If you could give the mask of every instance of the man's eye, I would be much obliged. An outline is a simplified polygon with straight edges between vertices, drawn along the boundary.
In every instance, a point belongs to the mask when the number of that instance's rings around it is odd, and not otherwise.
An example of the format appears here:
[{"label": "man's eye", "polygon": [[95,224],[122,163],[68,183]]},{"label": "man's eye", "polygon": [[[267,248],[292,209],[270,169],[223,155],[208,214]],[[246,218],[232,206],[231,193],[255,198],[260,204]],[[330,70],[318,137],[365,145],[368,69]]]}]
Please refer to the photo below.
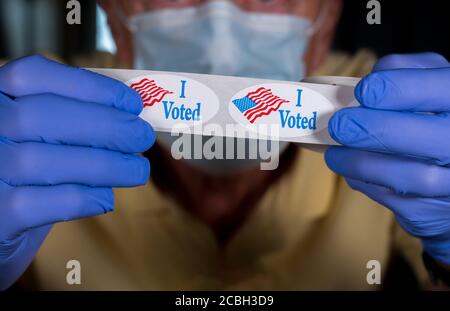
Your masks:
[{"label": "man's eye", "polygon": [[288,2],[288,0],[250,0],[249,2],[252,6],[257,7],[271,6],[272,7],[279,7],[286,6]]},{"label": "man's eye", "polygon": [[286,10],[288,5],[289,0],[249,0],[247,3],[247,8],[254,11],[260,11],[271,12],[273,11],[274,13],[278,12],[282,12]]},{"label": "man's eye", "polygon": [[153,9],[175,8],[186,7],[188,6],[201,4],[204,0],[145,0],[148,5]]},{"label": "man's eye", "polygon": [[199,4],[200,0],[162,0],[156,1],[154,0],[152,1],[156,3],[159,2],[162,4],[171,5],[194,5]]},{"label": "man's eye", "polygon": [[263,5],[268,5],[279,4],[283,3],[283,4],[287,2],[286,0],[253,0],[253,3]]}]

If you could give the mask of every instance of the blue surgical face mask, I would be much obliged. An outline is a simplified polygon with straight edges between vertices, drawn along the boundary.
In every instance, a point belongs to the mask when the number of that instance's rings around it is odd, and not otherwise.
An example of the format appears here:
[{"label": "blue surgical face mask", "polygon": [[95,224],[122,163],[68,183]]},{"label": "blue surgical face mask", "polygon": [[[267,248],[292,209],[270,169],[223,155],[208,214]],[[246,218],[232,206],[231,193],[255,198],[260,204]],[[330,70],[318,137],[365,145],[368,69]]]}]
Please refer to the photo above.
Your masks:
[{"label": "blue surgical face mask", "polygon": [[[309,19],[289,15],[252,13],[244,11],[230,1],[222,0],[213,0],[203,5],[181,9],[167,9],[135,16],[130,19],[128,25],[134,36],[135,60],[134,67],[138,69],[199,73],[237,76],[279,80],[300,81],[304,75],[303,56],[309,40],[308,30],[312,29]],[[227,174],[256,167],[261,163],[261,159],[257,160],[186,160],[186,162],[211,174]],[[158,142],[170,150],[171,145],[179,137],[173,137],[168,133],[158,133]],[[280,153],[289,145],[285,141],[272,145],[271,154]]]},{"label": "blue surgical face mask", "polygon": [[304,75],[303,55],[309,38],[308,34],[311,24],[308,19],[290,15],[253,13],[244,11],[230,1],[210,1],[203,5],[181,9],[167,9],[135,16],[130,20],[129,24],[134,34],[135,60],[135,68],[140,69],[145,69],[213,74],[263,78],[281,80],[299,81]]}]

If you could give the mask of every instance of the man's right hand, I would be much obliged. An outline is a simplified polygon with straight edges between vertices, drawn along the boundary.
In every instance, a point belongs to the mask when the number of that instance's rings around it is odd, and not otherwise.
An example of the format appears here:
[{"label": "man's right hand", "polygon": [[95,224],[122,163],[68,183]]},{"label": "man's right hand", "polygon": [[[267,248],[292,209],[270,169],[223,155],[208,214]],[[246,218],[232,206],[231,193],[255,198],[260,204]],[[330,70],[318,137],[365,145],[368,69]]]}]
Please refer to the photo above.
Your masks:
[{"label": "man's right hand", "polygon": [[138,117],[142,109],[142,101],[136,92],[121,82],[86,70],[63,65],[38,56],[32,56],[13,61],[0,68],[0,289],[6,289],[20,277],[30,263],[54,223],[107,213],[113,210],[113,196],[112,187],[128,187],[146,184],[151,168],[147,159],[133,154],[147,150],[154,143],[155,135],[150,125]]}]

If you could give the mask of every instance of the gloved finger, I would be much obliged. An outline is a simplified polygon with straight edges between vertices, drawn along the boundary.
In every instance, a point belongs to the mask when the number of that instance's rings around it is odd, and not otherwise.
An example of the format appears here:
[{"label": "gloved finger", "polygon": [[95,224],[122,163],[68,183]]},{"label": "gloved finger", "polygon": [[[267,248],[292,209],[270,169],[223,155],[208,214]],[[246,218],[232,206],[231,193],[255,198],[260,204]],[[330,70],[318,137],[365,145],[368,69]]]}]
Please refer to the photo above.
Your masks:
[{"label": "gloved finger", "polygon": [[114,203],[112,188],[97,188],[80,185],[68,184],[47,187],[35,186],[16,187],[7,191],[0,191],[0,195],[2,203],[0,207],[0,240],[3,241],[10,239],[24,231],[50,224],[103,214],[112,211]]},{"label": "gloved finger", "polygon": [[383,186],[390,189],[395,193],[402,194],[410,194],[425,197],[450,197],[450,168],[435,165],[421,160],[393,155],[365,151],[343,147],[330,147],[325,154],[325,160],[330,169],[336,173],[345,177]]},{"label": "gloved finger", "polygon": [[138,93],[121,82],[105,76],[83,69],[64,65],[45,58],[39,55],[35,55],[18,59],[10,62],[0,68],[0,91],[13,97],[18,97],[35,94],[50,93],[72,98],[82,101],[93,102],[114,107],[137,115],[142,111],[143,106],[142,101]]},{"label": "gloved finger", "polygon": [[450,66],[449,62],[441,55],[437,53],[431,52],[425,52],[423,53],[399,54],[390,54],[383,57],[379,59],[373,67],[373,71],[377,71],[393,69],[410,68],[437,68],[446,67]]},{"label": "gloved finger", "polygon": [[362,106],[375,109],[405,111],[428,112],[437,112],[450,111],[450,87],[450,68],[435,68],[433,69],[400,69],[380,71],[369,74],[358,83],[355,89],[355,97]]},{"label": "gloved finger", "polygon": [[343,109],[335,113],[330,120],[328,129],[331,137],[336,141],[346,146],[361,149],[376,151],[395,153],[429,159],[441,165],[445,165],[450,163],[450,144],[448,144],[448,137],[450,134],[450,116],[447,112],[437,115],[422,114],[407,112],[386,111],[355,107]]},{"label": "gloved finger", "polygon": [[427,198],[415,196],[407,196],[396,194],[391,190],[382,186],[376,185],[353,179],[345,179],[352,189],[363,193],[373,200],[386,207],[394,213],[399,223],[406,231],[415,236],[423,238],[435,236],[447,235],[450,230],[450,198]]},{"label": "gloved finger", "polygon": [[128,187],[146,184],[149,177],[150,167],[149,161],[145,157],[93,148],[73,146],[66,146],[38,143],[15,143],[4,139],[0,139],[0,179],[11,186],[36,185],[79,184],[102,187]]},{"label": "gloved finger", "polygon": [[110,149],[127,153],[142,152],[151,147],[155,139],[155,135],[151,126],[136,115],[99,104],[79,101],[75,99],[63,97],[52,94],[43,94],[20,97],[13,100],[0,93],[0,136],[19,142],[43,142],[55,144],[66,144]]}]

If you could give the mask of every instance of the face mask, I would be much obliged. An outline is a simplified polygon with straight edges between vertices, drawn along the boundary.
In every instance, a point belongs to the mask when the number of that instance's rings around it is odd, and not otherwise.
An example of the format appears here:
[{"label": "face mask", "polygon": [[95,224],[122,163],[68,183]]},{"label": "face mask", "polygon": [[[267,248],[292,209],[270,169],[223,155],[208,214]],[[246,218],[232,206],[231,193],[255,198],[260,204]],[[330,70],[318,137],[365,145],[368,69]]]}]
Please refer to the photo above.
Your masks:
[{"label": "face mask", "polygon": [[[304,18],[289,15],[273,14],[251,13],[242,10],[231,2],[218,0],[208,2],[204,5],[180,9],[167,9],[135,16],[129,20],[129,28],[134,33],[135,68],[139,69],[184,72],[226,75],[295,81],[300,81],[304,75],[303,57],[309,37],[308,32],[311,26],[310,21]],[[186,160],[191,164],[208,172],[218,174],[234,172],[257,167],[262,159],[255,160]],[[171,145],[179,137],[173,137],[166,133],[158,134],[157,141],[170,150]],[[287,143],[272,143],[271,154],[280,153],[287,147]]]},{"label": "face mask", "polygon": [[273,79],[278,80],[298,81],[304,76],[304,67],[302,59],[309,38],[308,34],[311,24],[308,19],[289,15],[273,14],[251,13],[244,11],[229,1],[212,1],[200,6],[191,7],[183,9],[167,9],[136,16],[131,19],[129,24],[134,34],[135,50],[135,68],[142,69],[215,74]]}]

